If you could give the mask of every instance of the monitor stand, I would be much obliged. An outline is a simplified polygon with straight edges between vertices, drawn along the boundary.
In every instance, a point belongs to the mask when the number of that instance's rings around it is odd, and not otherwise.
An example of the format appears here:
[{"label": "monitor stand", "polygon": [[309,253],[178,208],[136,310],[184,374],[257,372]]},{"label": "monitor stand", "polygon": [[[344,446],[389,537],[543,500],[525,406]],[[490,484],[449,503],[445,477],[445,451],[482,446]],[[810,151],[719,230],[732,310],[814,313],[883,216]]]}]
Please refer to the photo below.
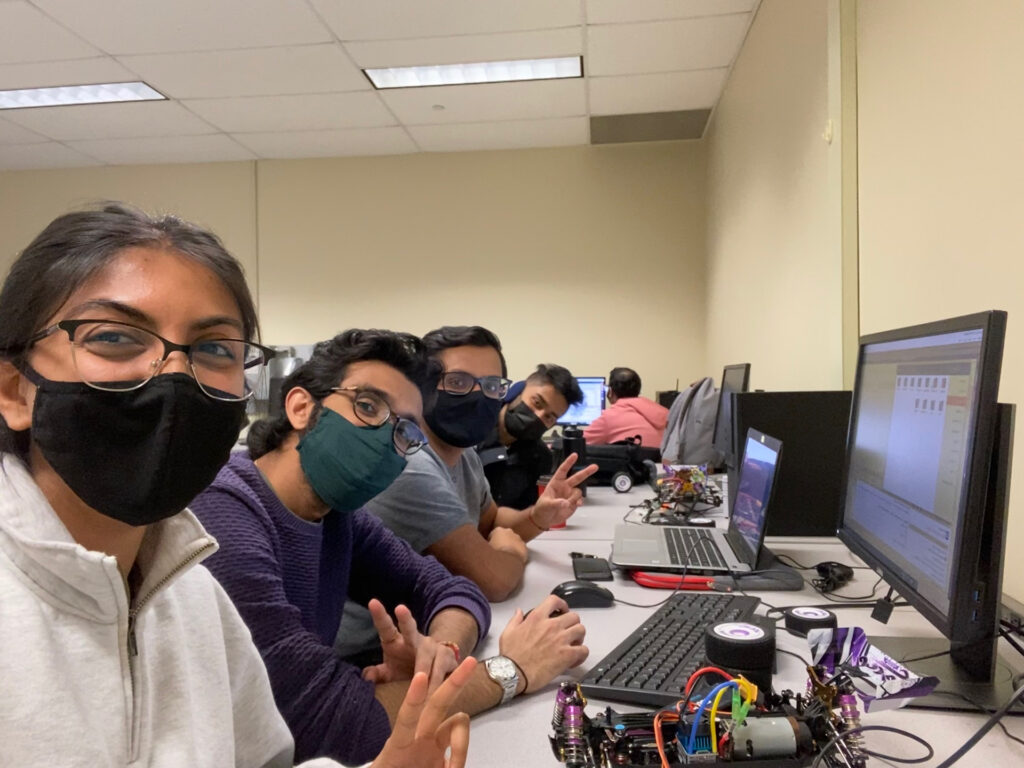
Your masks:
[{"label": "monitor stand", "polygon": [[[871,637],[870,642],[892,658],[903,663],[917,675],[937,677],[940,681],[936,691],[943,692],[915,698],[907,705],[912,708],[955,711],[978,712],[978,708],[965,701],[960,695],[968,697],[986,709],[994,711],[1005,705],[1014,692],[1013,678],[1024,670],[1024,665],[1019,664],[1016,669],[1009,663],[1010,655],[1001,653],[995,658],[995,668],[992,681],[979,681],[969,676],[949,656],[950,642],[944,638]],[[1008,712],[1013,715],[1024,715],[1024,703],[1018,701]],[[921,657],[939,653],[944,655],[912,662]],[[1017,655],[1011,647],[1010,652]],[[1019,657],[1023,663],[1024,657]]]}]

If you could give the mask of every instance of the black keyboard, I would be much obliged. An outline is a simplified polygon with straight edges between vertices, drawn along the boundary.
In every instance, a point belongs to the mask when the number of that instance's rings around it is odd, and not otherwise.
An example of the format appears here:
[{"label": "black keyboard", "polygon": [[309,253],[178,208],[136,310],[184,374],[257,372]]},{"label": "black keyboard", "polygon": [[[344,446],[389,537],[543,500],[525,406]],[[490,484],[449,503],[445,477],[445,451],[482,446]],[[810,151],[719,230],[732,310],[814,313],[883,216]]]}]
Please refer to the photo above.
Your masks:
[{"label": "black keyboard", "polygon": [[704,664],[704,631],[706,626],[726,621],[744,621],[750,619],[759,602],[757,598],[718,594],[679,593],[674,595],[629,636],[585,675],[581,682],[583,693],[596,698],[661,707],[684,698],[686,682],[693,673]]},{"label": "black keyboard", "polygon": [[665,528],[666,540],[671,560],[674,565],[686,565],[694,568],[709,567],[726,568],[726,563],[719,550],[715,541],[705,528]]}]

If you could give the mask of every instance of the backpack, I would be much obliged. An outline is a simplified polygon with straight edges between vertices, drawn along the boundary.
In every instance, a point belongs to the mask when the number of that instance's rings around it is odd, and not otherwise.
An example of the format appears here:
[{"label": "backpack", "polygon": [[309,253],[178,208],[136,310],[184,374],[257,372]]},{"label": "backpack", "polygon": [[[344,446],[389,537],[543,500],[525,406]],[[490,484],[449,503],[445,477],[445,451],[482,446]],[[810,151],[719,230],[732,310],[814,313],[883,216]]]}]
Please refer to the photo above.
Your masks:
[{"label": "backpack", "polygon": [[720,390],[715,388],[713,378],[705,377],[689,386],[676,397],[670,409],[666,428],[661,445],[662,460],[667,463],[678,464],[702,464],[717,465],[721,460],[721,455],[712,445]]}]

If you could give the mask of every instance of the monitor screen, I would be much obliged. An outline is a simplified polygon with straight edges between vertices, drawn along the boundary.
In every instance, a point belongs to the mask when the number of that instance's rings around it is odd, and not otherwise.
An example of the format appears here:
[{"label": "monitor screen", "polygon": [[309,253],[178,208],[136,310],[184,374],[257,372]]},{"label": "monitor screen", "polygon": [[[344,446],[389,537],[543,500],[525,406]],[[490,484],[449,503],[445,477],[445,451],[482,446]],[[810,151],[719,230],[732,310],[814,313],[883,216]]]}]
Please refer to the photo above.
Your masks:
[{"label": "monitor screen", "polygon": [[959,539],[978,407],[983,328],[862,345],[847,466],[844,526],[854,533],[943,616],[949,612],[953,586],[953,562]]},{"label": "monitor screen", "polygon": [[753,554],[759,551],[764,535],[768,507],[775,482],[781,445],[778,441],[750,428],[746,436],[742,461],[739,470],[738,487],[732,503],[730,527],[738,532]]},{"label": "monitor screen", "polygon": [[732,413],[733,401],[732,395],[736,393],[747,392],[749,384],[750,363],[724,366],[713,437],[713,446],[723,456],[723,464],[730,467],[735,467],[738,456]]},{"label": "monitor screen", "polygon": [[575,405],[571,405],[564,415],[556,422],[561,425],[589,425],[601,415],[605,401],[604,377],[575,377],[583,394],[583,400]]}]

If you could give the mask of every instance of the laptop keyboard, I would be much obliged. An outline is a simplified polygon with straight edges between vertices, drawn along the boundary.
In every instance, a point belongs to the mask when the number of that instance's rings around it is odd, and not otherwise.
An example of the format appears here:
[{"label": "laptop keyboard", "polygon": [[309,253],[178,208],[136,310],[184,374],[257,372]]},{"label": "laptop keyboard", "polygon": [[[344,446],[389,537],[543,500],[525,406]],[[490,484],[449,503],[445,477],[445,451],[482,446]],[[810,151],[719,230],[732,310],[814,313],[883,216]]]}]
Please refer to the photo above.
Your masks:
[{"label": "laptop keyboard", "polygon": [[726,563],[720,552],[716,543],[707,530],[702,528],[669,528],[665,530],[667,544],[672,565],[687,565],[695,568],[702,567],[726,569]]},{"label": "laptop keyboard", "polygon": [[676,593],[669,600],[582,678],[581,687],[585,694],[602,699],[658,706],[674,703],[685,696],[685,685],[690,676],[704,664],[704,632],[706,626],[725,621],[745,621],[751,617],[759,602],[757,598],[718,594],[690,594]]}]

